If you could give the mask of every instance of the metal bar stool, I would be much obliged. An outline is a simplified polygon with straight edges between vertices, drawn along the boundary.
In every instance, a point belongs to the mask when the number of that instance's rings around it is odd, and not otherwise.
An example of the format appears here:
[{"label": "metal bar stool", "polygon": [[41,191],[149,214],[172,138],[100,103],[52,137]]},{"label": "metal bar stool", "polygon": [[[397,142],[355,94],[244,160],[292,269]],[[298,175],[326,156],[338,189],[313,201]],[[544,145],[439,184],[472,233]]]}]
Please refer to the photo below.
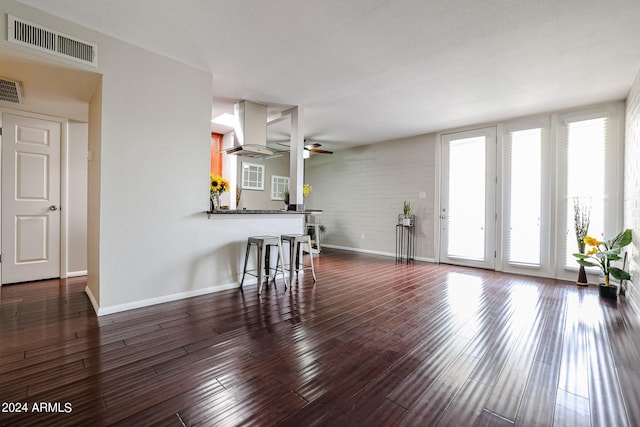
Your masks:
[{"label": "metal bar stool", "polygon": [[[314,268],[312,248],[311,245],[311,240],[309,235],[297,234],[286,234],[281,236],[283,244],[288,241],[289,245],[289,282],[293,284],[293,276],[295,271],[297,277],[298,272],[305,269],[311,269],[314,283],[316,282],[316,277]],[[306,265],[302,264],[301,250],[303,244],[307,244],[310,260],[310,265]]]},{"label": "metal bar stool", "polygon": [[[243,273],[242,280],[240,284],[241,289],[246,274],[252,275],[258,278],[258,293],[261,293],[263,282],[263,272],[266,273],[267,283],[271,276],[270,271],[274,270],[273,276],[274,282],[279,269],[282,273],[283,280],[286,288],[287,282],[284,272],[283,250],[280,238],[273,236],[254,236],[248,238]],[[247,270],[247,266],[250,250],[252,246],[256,246],[257,252],[257,263],[256,274],[249,272],[255,270]],[[280,269],[276,263],[276,269],[270,267],[269,257],[271,246],[278,246],[278,260],[280,263]],[[264,263],[264,270],[263,268],[263,260],[267,259]]]}]

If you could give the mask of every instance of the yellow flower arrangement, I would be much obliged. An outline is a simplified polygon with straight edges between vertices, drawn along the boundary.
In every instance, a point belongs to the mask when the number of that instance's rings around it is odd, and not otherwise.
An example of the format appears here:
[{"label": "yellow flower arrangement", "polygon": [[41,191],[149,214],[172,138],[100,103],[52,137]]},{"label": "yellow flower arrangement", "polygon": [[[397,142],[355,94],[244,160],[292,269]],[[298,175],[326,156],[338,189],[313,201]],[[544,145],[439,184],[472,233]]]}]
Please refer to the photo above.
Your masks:
[{"label": "yellow flower arrangement", "polygon": [[306,198],[312,190],[313,189],[311,185],[309,184],[304,184],[303,187],[303,197]]},{"label": "yellow flower arrangement", "polygon": [[228,181],[220,176],[211,174],[210,177],[210,191],[211,197],[224,193],[229,191],[230,186]]},{"label": "yellow flower arrangement", "polygon": [[[303,198],[306,198],[312,190],[312,186],[309,184],[304,184],[303,187]],[[289,188],[287,187],[284,192],[283,196],[285,205],[289,205],[290,195]]]},{"label": "yellow flower arrangement", "polygon": [[230,191],[230,186],[228,181],[220,176],[211,174],[210,177],[210,207],[211,211],[215,210],[220,209],[220,205],[219,196],[223,193]]},{"label": "yellow flower arrangement", "polygon": [[[589,246],[596,247],[602,244],[602,242],[592,237],[588,236],[587,235],[584,239],[584,243]],[[597,248],[595,248],[596,250],[597,252]]]},{"label": "yellow flower arrangement", "polygon": [[626,246],[632,242],[632,233],[631,229],[626,229],[611,239],[603,242],[589,236],[584,237],[584,243],[590,247],[586,254],[574,253],[573,256],[577,258],[577,262],[581,265],[587,267],[599,267],[603,271],[606,286],[610,286],[609,275],[619,280],[630,280],[630,274],[622,269],[611,266],[611,261],[617,261],[621,259],[620,255],[622,247]]}]

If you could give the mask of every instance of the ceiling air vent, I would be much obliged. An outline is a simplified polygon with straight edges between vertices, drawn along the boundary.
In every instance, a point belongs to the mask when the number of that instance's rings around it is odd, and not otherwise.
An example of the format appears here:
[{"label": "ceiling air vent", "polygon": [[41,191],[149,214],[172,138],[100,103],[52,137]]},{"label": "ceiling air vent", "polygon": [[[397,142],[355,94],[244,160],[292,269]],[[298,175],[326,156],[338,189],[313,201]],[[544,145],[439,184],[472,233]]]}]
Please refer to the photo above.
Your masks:
[{"label": "ceiling air vent", "polygon": [[80,40],[54,30],[49,29],[44,27],[10,15],[8,15],[8,41],[17,44],[30,47],[38,50],[47,52],[62,58],[71,59],[86,64],[97,66],[97,45],[92,43]]},{"label": "ceiling air vent", "polygon": [[19,82],[0,77],[0,101],[5,101],[20,104],[22,103],[22,92],[21,83]]}]

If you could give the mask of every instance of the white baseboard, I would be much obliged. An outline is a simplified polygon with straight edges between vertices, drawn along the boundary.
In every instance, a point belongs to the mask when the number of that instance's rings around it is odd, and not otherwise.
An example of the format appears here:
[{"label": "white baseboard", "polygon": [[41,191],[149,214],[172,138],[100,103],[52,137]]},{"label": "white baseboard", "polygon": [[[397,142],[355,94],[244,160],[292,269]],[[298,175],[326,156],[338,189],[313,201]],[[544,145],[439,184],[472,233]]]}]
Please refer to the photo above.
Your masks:
[{"label": "white baseboard", "polygon": [[89,287],[87,285],[85,288],[85,292],[87,295],[93,307],[95,313],[98,315],[99,309],[99,305],[98,305],[96,300]]},{"label": "white baseboard", "polygon": [[[323,247],[354,252],[369,254],[378,255],[382,256],[395,258],[396,254],[394,253],[390,253],[370,250],[358,248],[347,247],[329,244],[323,243],[322,246]],[[415,257],[415,260],[433,263],[436,263],[436,260],[431,258]]]},{"label": "white baseboard", "polygon": [[88,271],[86,270],[82,271],[68,272],[67,273],[66,277],[69,278],[76,277],[87,276],[88,275]]},{"label": "white baseboard", "polygon": [[85,288],[85,291],[91,302],[97,315],[101,316],[129,310],[158,304],[202,295],[231,289],[235,289],[239,287],[239,283],[230,283],[230,284],[215,286],[184,292],[169,295],[123,304],[106,307],[99,307],[89,288]]},{"label": "white baseboard", "polygon": [[[97,304],[96,300],[88,287],[85,288],[85,292],[88,296],[96,314],[101,316],[115,313],[154,305],[216,292],[239,288],[239,282],[223,285],[215,286],[184,292],[123,304],[106,307],[101,307]],[[339,246],[327,244],[323,244],[323,247],[382,256],[395,258],[395,253],[391,253]],[[245,280],[244,288],[248,285],[256,285],[258,279],[254,278]],[[416,257],[417,261],[436,263],[435,259]],[[304,271],[300,271],[299,274],[304,274]],[[289,277],[285,272],[287,279]],[[321,253],[317,255],[321,256]]]}]

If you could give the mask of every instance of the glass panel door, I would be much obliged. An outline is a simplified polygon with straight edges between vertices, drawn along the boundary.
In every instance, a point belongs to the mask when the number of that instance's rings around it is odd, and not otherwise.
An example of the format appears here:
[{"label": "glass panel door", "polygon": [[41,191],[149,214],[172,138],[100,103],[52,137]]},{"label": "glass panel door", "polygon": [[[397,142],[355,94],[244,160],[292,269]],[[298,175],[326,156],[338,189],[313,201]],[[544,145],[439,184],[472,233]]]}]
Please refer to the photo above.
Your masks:
[{"label": "glass panel door", "polygon": [[[624,153],[624,134],[622,125],[624,118],[624,105],[615,103],[586,110],[571,112],[558,116],[557,143],[557,167],[558,175],[556,185],[557,190],[556,203],[557,214],[556,235],[556,260],[554,277],[566,280],[576,280],[578,266],[572,254],[579,250],[575,232],[574,201],[590,208],[590,223],[587,234],[600,240],[612,237],[623,228],[622,212],[623,204],[623,171],[620,167]],[[599,268],[587,268],[590,283],[597,283],[598,278],[590,273],[599,274]]]},{"label": "glass panel door", "polygon": [[566,175],[567,194],[566,201],[566,215],[567,243],[565,247],[565,267],[577,268],[576,260],[572,254],[578,251],[578,244],[575,238],[574,215],[574,199],[578,198],[590,208],[590,223],[588,235],[601,240],[605,238],[604,232],[605,226],[605,204],[606,194],[605,190],[607,150],[607,117],[601,117],[594,119],[566,123],[567,140]]},{"label": "glass panel door", "polygon": [[550,165],[548,151],[549,120],[545,117],[516,121],[504,125],[502,136],[503,145],[502,156],[502,199],[497,200],[498,205],[502,206],[502,254],[498,250],[498,259],[501,264],[501,270],[516,273],[548,277],[552,272],[550,264],[550,209],[549,204],[551,199],[550,186]]},{"label": "glass panel door", "polygon": [[534,266],[540,266],[541,232],[541,196],[542,182],[541,178],[542,128],[511,132],[507,149],[509,157],[507,166],[510,172],[509,183],[510,191],[508,195],[509,199],[509,226],[507,240],[507,261],[511,264],[518,264]]},{"label": "glass panel door", "polygon": [[440,221],[441,227],[441,241],[440,262],[493,269],[495,265],[495,230],[496,136],[495,127],[471,131],[442,135],[442,177]]}]

